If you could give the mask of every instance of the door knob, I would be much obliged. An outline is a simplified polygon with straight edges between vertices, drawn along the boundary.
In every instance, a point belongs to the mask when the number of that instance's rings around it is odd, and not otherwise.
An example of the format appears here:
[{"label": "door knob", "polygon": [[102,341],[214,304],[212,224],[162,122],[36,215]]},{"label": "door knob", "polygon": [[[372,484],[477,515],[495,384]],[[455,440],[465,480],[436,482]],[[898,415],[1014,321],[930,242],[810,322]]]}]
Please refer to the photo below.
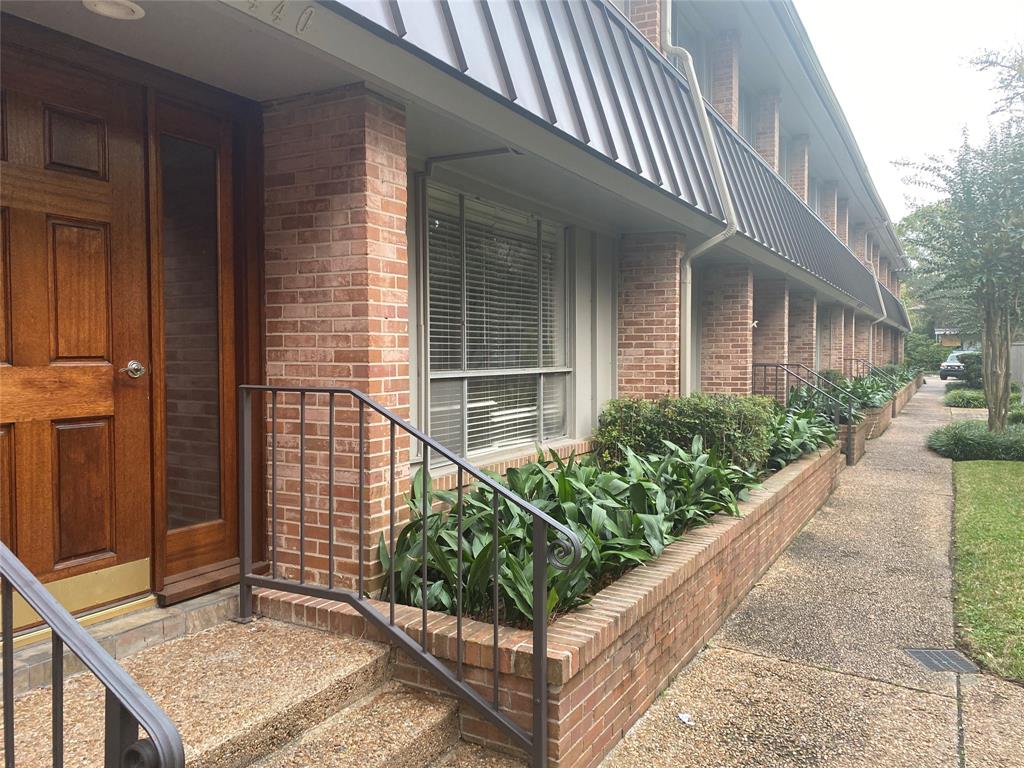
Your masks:
[{"label": "door knob", "polygon": [[119,372],[125,373],[132,378],[138,378],[146,373],[146,368],[139,360],[131,360],[125,368],[119,369]]}]

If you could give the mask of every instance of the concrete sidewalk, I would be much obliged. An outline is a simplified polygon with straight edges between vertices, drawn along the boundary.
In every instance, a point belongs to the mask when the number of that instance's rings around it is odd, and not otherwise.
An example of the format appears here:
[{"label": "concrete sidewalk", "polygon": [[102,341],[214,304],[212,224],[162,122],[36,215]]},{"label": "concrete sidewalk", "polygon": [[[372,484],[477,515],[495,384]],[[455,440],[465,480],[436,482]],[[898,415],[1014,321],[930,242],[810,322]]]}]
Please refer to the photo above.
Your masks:
[{"label": "concrete sidewalk", "polygon": [[[944,389],[937,379],[921,389],[882,437],[870,442],[863,461],[842,473],[837,491],[748,596],[706,649],[683,671],[605,761],[606,768],[710,766],[734,767],[811,766],[911,768],[1024,768],[1024,688],[987,676],[927,671],[905,653],[905,648],[954,648],[951,556],[953,495],[951,463],[925,450],[926,434],[951,418],[940,402]],[[684,713],[693,718],[688,726],[679,717]]]}]

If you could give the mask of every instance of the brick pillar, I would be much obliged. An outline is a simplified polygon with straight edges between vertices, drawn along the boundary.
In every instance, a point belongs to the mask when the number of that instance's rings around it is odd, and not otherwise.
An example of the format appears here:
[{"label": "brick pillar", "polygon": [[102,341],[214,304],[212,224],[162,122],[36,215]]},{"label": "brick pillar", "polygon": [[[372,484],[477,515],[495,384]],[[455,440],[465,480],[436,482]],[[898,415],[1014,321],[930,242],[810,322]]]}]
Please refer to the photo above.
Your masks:
[{"label": "brick pillar", "polygon": [[851,375],[850,364],[846,362],[847,359],[855,356],[855,327],[857,324],[855,310],[848,308],[844,308],[843,312],[844,318],[844,326],[843,345],[844,353],[842,363],[839,368],[847,376]]},{"label": "brick pillar", "polygon": [[681,291],[680,262],[684,255],[685,241],[680,234],[631,234],[623,237],[620,250],[618,296],[618,396],[654,398],[679,394],[680,378],[680,357],[679,318]]},{"label": "brick pillar", "polygon": [[775,363],[788,361],[788,316],[789,294],[785,278],[755,277],[753,285],[753,319],[756,325],[753,329],[753,363]]},{"label": "brick pillar", "polygon": [[848,199],[844,198],[837,198],[836,213],[836,234],[843,243],[849,245],[850,239],[848,216]]},{"label": "brick pillar", "polygon": [[875,365],[880,365],[884,363],[884,337],[885,327],[879,323],[872,326],[871,354],[870,361]]},{"label": "brick pillar", "polygon": [[721,32],[709,45],[709,65],[711,77],[711,104],[734,129],[739,130],[739,61],[738,57],[739,45],[738,33],[734,31]]},{"label": "brick pillar", "polygon": [[877,279],[880,273],[880,244],[872,238],[869,238],[871,244],[870,249],[870,265]]},{"label": "brick pillar", "polygon": [[[856,322],[854,346],[854,354],[851,356],[863,360],[869,360],[871,347],[871,319],[865,315],[861,315],[856,317]],[[853,373],[859,372],[854,368]]]},{"label": "brick pillar", "polygon": [[633,25],[660,51],[664,50],[662,38],[662,15],[663,0],[630,0],[626,3],[629,18]]},{"label": "brick pillar", "polygon": [[820,206],[820,217],[824,222],[833,232],[837,232],[837,183],[834,181],[827,181],[822,184],[819,192]]},{"label": "brick pillar", "polygon": [[898,332],[896,338],[895,362],[901,365],[904,363],[904,350],[905,336],[902,332]]},{"label": "brick pillar", "polygon": [[753,278],[750,268],[742,265],[710,266],[703,272],[700,284],[701,344],[700,355],[700,387],[703,392],[749,394],[751,390],[751,377],[753,357]]},{"label": "brick pillar", "polygon": [[789,362],[815,368],[817,333],[816,300],[813,292],[795,288],[791,288],[789,292]]},{"label": "brick pillar", "polygon": [[780,164],[780,95],[776,90],[758,95],[756,106],[754,147],[772,169],[778,171]]},{"label": "brick pillar", "polygon": [[[408,270],[406,232],[407,177],[404,111],[359,85],[265,104],[264,109],[265,183],[266,351],[267,383],[282,386],[356,387],[404,417],[409,409]],[[358,415],[353,399],[336,397],[334,479],[327,474],[327,399],[323,396],[306,397],[305,577],[312,582],[326,582],[328,551],[327,491],[333,483],[335,537],[333,547],[340,584],[354,585],[360,545],[371,577],[380,570],[376,555],[378,534],[386,528],[389,450],[385,423],[368,411],[366,418],[364,539],[358,539]],[[299,398],[279,397],[277,411],[277,544],[280,575],[298,576],[299,484]],[[408,443],[401,440],[397,448],[402,481],[408,476]]]},{"label": "brick pillar", "polygon": [[845,354],[846,333],[845,324],[845,309],[840,305],[833,305],[829,311],[830,333],[830,342],[827,359],[821,361],[822,366],[834,370],[842,371]]},{"label": "brick pillar", "polygon": [[850,242],[851,250],[860,262],[870,267],[868,258],[867,239],[864,224],[859,222],[850,227]]},{"label": "brick pillar", "polygon": [[800,135],[792,138],[787,149],[788,153],[788,175],[787,182],[793,191],[806,202],[808,201],[809,185],[809,139],[807,135]]}]

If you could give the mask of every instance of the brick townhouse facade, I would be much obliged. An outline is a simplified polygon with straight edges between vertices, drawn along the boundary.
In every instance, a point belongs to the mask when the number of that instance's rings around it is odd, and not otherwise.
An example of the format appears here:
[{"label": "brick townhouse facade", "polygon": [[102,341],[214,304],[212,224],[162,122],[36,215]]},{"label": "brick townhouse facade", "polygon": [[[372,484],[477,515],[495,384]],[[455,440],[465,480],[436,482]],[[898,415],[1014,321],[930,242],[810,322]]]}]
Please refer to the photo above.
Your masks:
[{"label": "brick townhouse facade", "polygon": [[[657,397],[698,391],[749,394],[755,364],[796,362],[817,370],[902,360],[902,337],[910,328],[900,297],[905,258],[805,32],[790,4],[582,0],[567,3],[445,2],[276,3],[229,1],[194,4],[145,3],[145,17],[107,18],[76,3],[11,2],[4,5],[2,384],[0,536],[76,612],[152,594],[169,604],[237,579],[239,498],[238,384],[356,388],[477,464],[504,468],[530,459],[538,443],[559,451],[585,450],[603,404],[617,396]],[[323,581],[329,559],[350,583],[358,561],[376,562],[379,534],[388,526],[392,459],[386,425],[345,400],[281,398],[263,405],[252,446],[256,529],[253,556],[286,574]],[[400,442],[394,465],[403,492],[423,461],[412,445]],[[690,52],[699,82],[690,83],[680,68],[680,49]],[[296,552],[299,527],[318,546]],[[299,482],[299,463],[311,471],[312,484]]]}]

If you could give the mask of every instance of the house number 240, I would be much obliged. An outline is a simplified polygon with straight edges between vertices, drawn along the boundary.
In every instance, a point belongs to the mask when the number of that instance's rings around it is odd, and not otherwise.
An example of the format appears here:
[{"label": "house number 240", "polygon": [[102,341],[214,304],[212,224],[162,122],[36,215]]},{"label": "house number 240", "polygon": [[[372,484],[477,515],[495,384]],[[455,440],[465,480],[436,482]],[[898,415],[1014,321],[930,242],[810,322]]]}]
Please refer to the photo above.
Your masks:
[{"label": "house number 240", "polygon": [[[306,32],[310,25],[315,12],[315,6],[308,5],[303,8],[298,17],[295,24],[295,32],[300,34]],[[290,4],[284,0],[279,0],[270,12],[270,19],[276,24],[280,24]],[[249,5],[250,9],[254,10],[262,4],[257,0],[249,0]]]}]

